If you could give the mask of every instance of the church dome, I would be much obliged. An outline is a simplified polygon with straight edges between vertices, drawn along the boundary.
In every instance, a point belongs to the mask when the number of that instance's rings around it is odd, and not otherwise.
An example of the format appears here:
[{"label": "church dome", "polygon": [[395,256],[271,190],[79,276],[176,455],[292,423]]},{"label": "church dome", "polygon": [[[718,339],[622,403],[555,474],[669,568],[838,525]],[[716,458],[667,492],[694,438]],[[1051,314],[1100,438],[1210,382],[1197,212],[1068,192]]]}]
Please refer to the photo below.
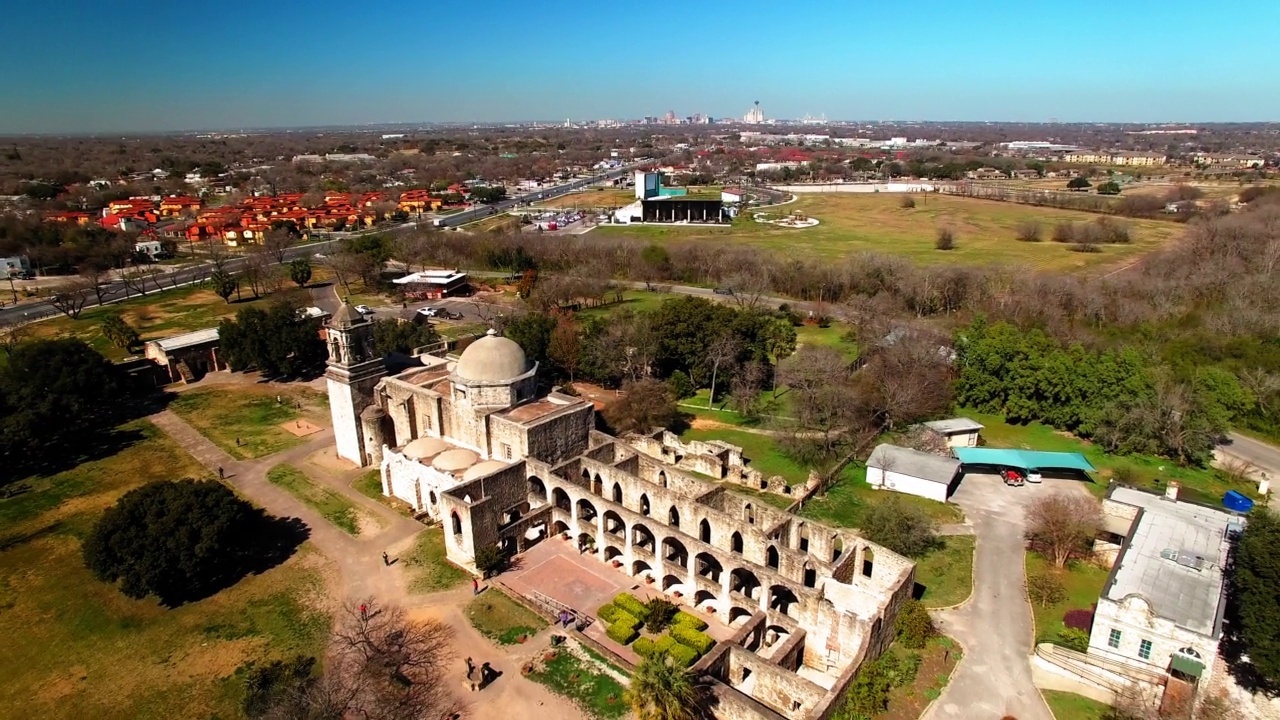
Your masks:
[{"label": "church dome", "polygon": [[470,481],[490,474],[498,470],[507,466],[507,463],[495,460],[489,460],[478,463],[467,470],[463,476],[463,481]]},{"label": "church dome", "polygon": [[423,437],[414,440],[405,445],[402,452],[404,456],[416,460],[427,460],[449,449],[450,445],[439,439],[430,437]]},{"label": "church dome", "polygon": [[474,342],[463,351],[456,365],[455,372],[461,379],[476,382],[500,382],[514,379],[528,372],[528,363],[525,353],[518,344],[507,338],[498,336],[491,330],[489,335]]},{"label": "church dome", "polygon": [[440,471],[454,473],[461,471],[473,465],[479,460],[479,456],[471,450],[456,448],[445,452],[437,456],[432,462],[432,467]]}]

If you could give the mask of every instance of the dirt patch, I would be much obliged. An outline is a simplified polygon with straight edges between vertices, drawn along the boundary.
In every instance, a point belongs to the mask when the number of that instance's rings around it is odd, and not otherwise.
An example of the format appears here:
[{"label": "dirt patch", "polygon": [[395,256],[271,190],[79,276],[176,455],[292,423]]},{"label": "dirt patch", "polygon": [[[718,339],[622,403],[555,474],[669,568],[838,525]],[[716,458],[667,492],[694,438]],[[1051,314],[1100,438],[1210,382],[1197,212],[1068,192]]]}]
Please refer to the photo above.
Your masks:
[{"label": "dirt patch", "polygon": [[279,426],[296,437],[304,437],[319,432],[322,428],[308,420],[301,419],[283,423]]},{"label": "dirt patch", "polygon": [[714,420],[699,417],[695,417],[690,423],[691,428],[697,430],[732,429],[741,429],[734,426]]}]

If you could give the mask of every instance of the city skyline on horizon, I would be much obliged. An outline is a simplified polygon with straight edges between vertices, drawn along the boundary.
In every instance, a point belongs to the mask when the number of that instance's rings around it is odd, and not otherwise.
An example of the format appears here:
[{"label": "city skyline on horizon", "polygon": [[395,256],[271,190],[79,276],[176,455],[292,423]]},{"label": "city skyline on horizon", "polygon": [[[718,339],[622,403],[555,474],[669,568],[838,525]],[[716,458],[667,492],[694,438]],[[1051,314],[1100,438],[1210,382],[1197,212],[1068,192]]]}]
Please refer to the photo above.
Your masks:
[{"label": "city skyline on horizon", "polygon": [[[603,6],[556,0],[534,7],[511,0],[495,0],[483,18],[456,5],[432,8],[394,2],[366,11],[332,0],[316,0],[304,15],[285,7],[259,7],[237,0],[220,7],[219,14],[242,19],[213,43],[183,30],[200,28],[210,15],[190,0],[162,4],[136,0],[23,5],[8,14],[12,41],[0,47],[9,102],[0,107],[0,134],[118,134],[428,123],[493,123],[642,118],[683,107],[678,116],[742,117],[757,99],[768,118],[896,119],[900,122],[1081,122],[1161,124],[1280,121],[1280,79],[1266,69],[1280,66],[1280,46],[1243,42],[1206,48],[1204,37],[1234,37],[1243,13],[1255,27],[1280,26],[1280,3],[1242,0],[1230,15],[1191,0],[1113,4],[1049,0],[1024,9],[993,0],[974,0],[963,7],[937,0],[835,11],[817,0],[796,0],[783,18],[766,2],[747,2],[731,15],[703,7],[681,8],[679,36],[640,35],[642,13],[661,14],[664,7],[632,2]],[[358,33],[293,41],[279,34],[315,27],[352,27],[357,20],[368,20],[376,35]],[[1057,30],[1065,17],[1078,18],[1069,37]],[[501,17],[513,33],[493,27],[489,17]]]}]

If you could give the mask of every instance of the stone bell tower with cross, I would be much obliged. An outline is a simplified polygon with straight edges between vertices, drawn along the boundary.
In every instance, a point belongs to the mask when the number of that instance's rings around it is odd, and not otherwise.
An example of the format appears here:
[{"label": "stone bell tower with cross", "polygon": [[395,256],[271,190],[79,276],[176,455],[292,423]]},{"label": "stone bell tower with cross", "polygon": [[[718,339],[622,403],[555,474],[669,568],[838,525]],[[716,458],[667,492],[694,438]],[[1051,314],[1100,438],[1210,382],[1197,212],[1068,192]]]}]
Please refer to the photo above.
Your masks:
[{"label": "stone bell tower with cross", "polygon": [[360,413],[374,403],[374,390],[379,381],[387,372],[383,358],[373,352],[372,323],[349,304],[345,303],[326,324],[326,332],[329,357],[326,372],[329,399],[338,456],[362,467],[370,464],[372,455],[382,448],[367,448],[362,431]]}]

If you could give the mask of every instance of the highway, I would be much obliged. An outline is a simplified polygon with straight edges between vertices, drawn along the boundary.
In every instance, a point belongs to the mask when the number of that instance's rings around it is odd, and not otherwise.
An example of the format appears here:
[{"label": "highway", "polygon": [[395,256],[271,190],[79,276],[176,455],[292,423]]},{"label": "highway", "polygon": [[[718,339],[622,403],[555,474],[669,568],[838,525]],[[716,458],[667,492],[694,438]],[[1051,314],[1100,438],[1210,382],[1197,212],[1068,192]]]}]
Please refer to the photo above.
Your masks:
[{"label": "highway", "polygon": [[[335,243],[345,238],[363,234],[404,231],[422,225],[444,228],[452,228],[523,205],[561,196],[595,184],[619,178],[652,161],[641,160],[616,169],[549,188],[506,199],[495,204],[478,207],[435,219],[374,228],[353,233],[332,233],[323,240],[289,248],[286,252],[286,261],[336,250]],[[0,308],[0,325],[54,316],[59,312],[46,299],[41,301]],[[158,274],[150,285],[167,289],[203,280],[210,274],[213,265],[205,263]],[[103,294],[104,305],[138,294],[128,289],[122,281],[116,281],[107,286]],[[233,258],[225,263],[229,270],[239,270],[246,261],[242,258]],[[96,295],[88,299],[85,308],[93,307],[99,304]]]}]

